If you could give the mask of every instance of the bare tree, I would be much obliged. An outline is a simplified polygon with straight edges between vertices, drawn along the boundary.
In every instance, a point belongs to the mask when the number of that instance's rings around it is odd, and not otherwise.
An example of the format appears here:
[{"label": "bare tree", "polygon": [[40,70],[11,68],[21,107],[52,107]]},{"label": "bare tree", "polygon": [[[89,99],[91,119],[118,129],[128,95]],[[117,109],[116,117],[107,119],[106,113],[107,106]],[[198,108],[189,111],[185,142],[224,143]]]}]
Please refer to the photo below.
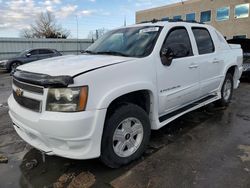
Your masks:
[{"label": "bare tree", "polygon": [[30,25],[30,29],[25,29],[21,31],[21,36],[27,38],[67,38],[70,34],[70,32],[69,31],[62,28],[61,25],[57,24],[55,17],[51,12],[47,11],[48,12],[44,12],[38,15],[37,20],[36,18],[35,23]]},{"label": "bare tree", "polygon": [[94,40],[98,39],[99,38],[105,34],[108,30],[104,28],[99,28],[101,29],[98,29],[94,31],[90,31],[88,35],[88,38]]}]

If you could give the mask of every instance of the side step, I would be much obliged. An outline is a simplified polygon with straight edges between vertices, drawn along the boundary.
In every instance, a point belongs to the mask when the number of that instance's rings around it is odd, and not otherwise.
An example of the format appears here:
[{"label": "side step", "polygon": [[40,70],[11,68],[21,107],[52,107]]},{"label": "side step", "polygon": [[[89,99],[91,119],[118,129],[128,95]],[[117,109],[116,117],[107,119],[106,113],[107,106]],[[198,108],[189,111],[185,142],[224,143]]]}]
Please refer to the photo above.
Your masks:
[{"label": "side step", "polygon": [[188,105],[180,109],[167,114],[160,117],[159,118],[160,123],[165,125],[166,123],[170,122],[186,113],[187,113],[194,110],[206,105],[219,99],[220,97],[217,95],[210,95],[206,97]]}]

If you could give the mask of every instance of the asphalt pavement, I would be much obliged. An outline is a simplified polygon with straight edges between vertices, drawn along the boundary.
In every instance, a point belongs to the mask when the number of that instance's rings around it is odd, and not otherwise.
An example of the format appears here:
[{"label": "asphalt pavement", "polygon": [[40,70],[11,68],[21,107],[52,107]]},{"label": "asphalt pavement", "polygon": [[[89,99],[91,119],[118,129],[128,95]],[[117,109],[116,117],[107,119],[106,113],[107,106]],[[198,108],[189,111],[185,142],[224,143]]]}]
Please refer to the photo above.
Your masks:
[{"label": "asphalt pavement", "polygon": [[15,132],[8,114],[7,99],[11,92],[11,78],[8,73],[0,72],[0,159],[2,155],[8,159],[8,163],[0,163],[0,188],[33,187],[37,188],[54,187],[82,187],[86,186],[99,187],[184,187],[219,187],[221,188],[250,187],[250,83],[242,83],[239,89],[235,91],[232,102],[228,108],[217,108],[212,104],[193,112],[187,114],[161,129],[157,131],[153,131],[151,141],[145,154],[137,161],[128,166],[123,167],[119,169],[111,169],[103,165],[99,159],[87,160],[72,160],[54,156],[46,156],[45,161],[42,160],[42,154],[37,150],[25,143]]}]

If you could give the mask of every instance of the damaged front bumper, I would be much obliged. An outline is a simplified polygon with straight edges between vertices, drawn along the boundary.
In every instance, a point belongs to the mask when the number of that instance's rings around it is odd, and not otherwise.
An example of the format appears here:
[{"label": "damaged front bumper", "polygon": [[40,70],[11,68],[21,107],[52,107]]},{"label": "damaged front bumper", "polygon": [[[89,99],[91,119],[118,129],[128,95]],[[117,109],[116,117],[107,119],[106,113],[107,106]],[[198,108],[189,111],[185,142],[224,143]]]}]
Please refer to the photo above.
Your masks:
[{"label": "damaged front bumper", "polygon": [[46,112],[38,113],[22,108],[14,99],[12,95],[8,100],[9,108],[9,114],[13,122],[14,128],[21,138],[34,147],[44,152],[49,155],[55,155],[73,159],[88,159],[95,158],[100,156],[101,141],[102,135],[102,125],[104,121],[106,110],[87,111],[74,113],[68,113]]},{"label": "damaged front bumper", "polygon": [[[17,70],[14,74],[13,85],[12,84],[13,94],[8,98],[9,114],[13,122],[14,128],[21,138],[34,147],[44,152],[49,155],[56,155],[68,158],[77,159],[86,159],[95,158],[100,156],[102,134],[103,128],[103,123],[105,119],[106,109],[96,110],[89,110],[78,112],[56,112],[46,111],[46,104],[49,88],[61,87],[74,86],[73,81],[74,82],[73,78],[69,76],[52,76],[21,71]],[[40,107],[35,109],[34,106]]]}]

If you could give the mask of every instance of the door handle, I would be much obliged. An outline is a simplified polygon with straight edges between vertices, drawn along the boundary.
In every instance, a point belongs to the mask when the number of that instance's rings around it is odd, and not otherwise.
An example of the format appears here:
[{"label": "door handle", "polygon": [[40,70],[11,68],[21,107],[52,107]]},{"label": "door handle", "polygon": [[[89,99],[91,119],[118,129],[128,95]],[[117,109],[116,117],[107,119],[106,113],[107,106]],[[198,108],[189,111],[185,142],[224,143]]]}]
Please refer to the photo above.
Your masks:
[{"label": "door handle", "polygon": [[213,63],[216,64],[220,63],[220,60],[214,59]]},{"label": "door handle", "polygon": [[188,67],[191,69],[196,68],[198,68],[198,65],[196,64],[192,64]]}]

